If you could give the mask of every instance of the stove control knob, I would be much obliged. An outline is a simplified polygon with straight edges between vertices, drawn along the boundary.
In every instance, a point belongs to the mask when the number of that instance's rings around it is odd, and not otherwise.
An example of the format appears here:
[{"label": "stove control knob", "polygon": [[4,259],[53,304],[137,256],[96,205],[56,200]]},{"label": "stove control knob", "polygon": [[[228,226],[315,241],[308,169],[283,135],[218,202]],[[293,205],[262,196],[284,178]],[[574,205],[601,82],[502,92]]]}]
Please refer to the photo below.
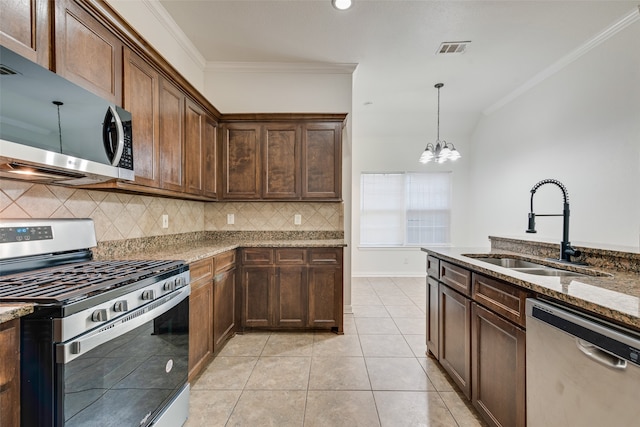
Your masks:
[{"label": "stove control knob", "polygon": [[169,280],[165,282],[163,286],[163,290],[168,291],[174,291],[176,288],[176,281],[174,280]]},{"label": "stove control knob", "polygon": [[107,310],[105,309],[98,309],[100,310],[96,310],[92,313],[91,320],[95,322],[103,322],[107,320],[108,320],[107,315]]},{"label": "stove control knob", "polygon": [[115,302],[113,307],[113,311],[118,312],[126,312],[128,309],[128,304],[126,300],[120,300],[122,301],[117,301]]},{"label": "stove control knob", "polygon": [[155,299],[155,291],[151,289],[149,290],[145,290],[143,291],[141,296],[142,300],[151,300]]},{"label": "stove control knob", "polygon": [[186,285],[186,281],[185,278],[181,276],[181,277],[176,278],[176,287],[182,287]]}]

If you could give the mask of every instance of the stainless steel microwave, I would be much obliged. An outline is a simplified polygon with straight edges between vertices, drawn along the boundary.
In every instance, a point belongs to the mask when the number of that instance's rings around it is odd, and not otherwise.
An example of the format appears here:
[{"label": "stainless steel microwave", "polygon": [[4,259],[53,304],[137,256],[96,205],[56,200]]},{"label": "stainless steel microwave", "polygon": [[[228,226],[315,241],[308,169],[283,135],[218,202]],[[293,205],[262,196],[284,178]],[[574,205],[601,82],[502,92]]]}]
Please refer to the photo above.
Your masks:
[{"label": "stainless steel microwave", "polygon": [[114,180],[134,180],[132,128],[131,114],[125,110],[76,85],[0,45],[0,177],[70,185],[81,185]]}]

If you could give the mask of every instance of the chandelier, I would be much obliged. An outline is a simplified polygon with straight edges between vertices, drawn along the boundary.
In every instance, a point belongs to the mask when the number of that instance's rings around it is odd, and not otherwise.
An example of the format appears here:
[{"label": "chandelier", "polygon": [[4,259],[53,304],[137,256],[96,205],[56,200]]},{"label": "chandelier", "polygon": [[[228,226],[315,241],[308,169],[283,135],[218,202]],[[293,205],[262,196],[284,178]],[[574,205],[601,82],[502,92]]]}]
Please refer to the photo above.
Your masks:
[{"label": "chandelier", "polygon": [[442,83],[437,83],[434,87],[438,89],[437,116],[437,138],[434,145],[433,143],[428,143],[424,151],[420,157],[419,161],[424,164],[434,160],[437,163],[443,163],[448,160],[454,161],[461,157],[460,153],[455,149],[454,145],[443,140],[441,142],[439,133],[440,119],[440,89],[445,85]]}]

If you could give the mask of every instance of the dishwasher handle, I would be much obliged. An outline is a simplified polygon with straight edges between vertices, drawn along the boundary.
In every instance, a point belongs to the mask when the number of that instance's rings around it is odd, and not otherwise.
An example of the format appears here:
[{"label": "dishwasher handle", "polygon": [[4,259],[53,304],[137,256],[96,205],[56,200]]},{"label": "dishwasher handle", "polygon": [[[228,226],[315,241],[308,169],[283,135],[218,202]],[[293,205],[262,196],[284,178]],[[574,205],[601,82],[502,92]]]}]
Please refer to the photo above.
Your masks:
[{"label": "dishwasher handle", "polygon": [[577,337],[576,340],[576,345],[581,352],[591,359],[608,367],[619,370],[625,370],[627,367],[627,361],[619,358],[603,350],[597,346]]}]

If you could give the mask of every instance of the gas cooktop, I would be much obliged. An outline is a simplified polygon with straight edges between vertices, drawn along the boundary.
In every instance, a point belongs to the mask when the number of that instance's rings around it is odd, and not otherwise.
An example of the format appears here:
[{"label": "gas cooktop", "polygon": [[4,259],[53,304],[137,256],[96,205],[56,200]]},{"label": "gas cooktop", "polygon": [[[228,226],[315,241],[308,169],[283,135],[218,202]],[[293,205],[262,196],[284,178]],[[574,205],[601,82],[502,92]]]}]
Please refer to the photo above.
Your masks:
[{"label": "gas cooktop", "polygon": [[87,298],[121,287],[142,281],[147,278],[160,275],[164,272],[171,271],[185,264],[181,261],[164,261],[129,260],[125,261],[89,261],[45,268],[33,271],[23,272],[0,277],[0,301],[15,301],[45,303],[67,303]]}]

